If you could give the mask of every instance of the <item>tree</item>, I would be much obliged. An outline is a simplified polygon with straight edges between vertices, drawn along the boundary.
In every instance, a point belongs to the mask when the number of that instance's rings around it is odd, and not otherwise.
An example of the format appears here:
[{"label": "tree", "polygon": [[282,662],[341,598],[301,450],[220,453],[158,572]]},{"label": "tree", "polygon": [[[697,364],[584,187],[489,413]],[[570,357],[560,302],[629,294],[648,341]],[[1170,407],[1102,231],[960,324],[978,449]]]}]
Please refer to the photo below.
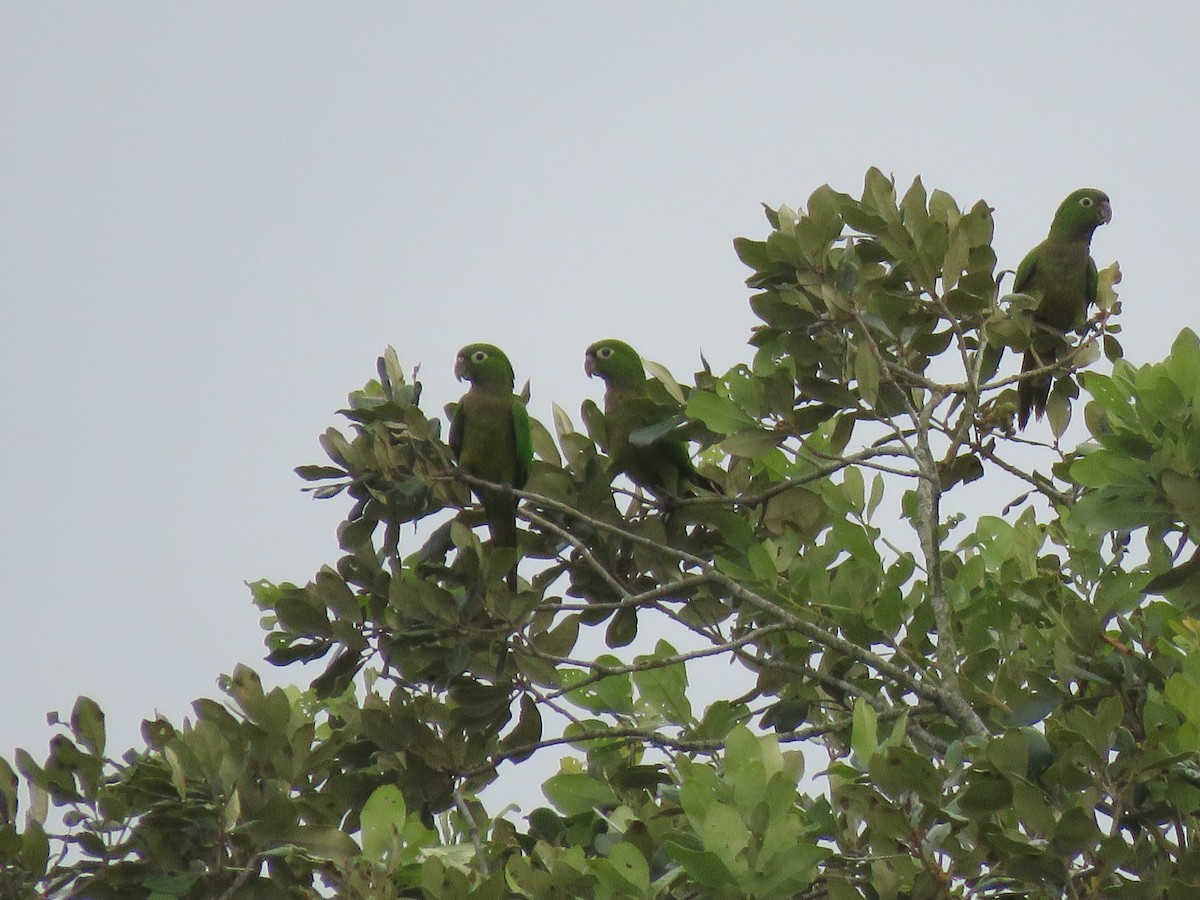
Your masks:
[{"label": "tree", "polygon": [[[16,753],[30,801],[19,818],[13,767],[0,762],[0,890],[13,897],[306,897],[329,885],[342,897],[867,898],[1020,897],[1190,898],[1200,883],[1193,814],[1200,808],[1199,550],[1200,522],[1200,340],[1185,330],[1164,362],[1136,368],[1120,357],[1114,266],[1103,271],[1099,311],[1063,359],[1022,376],[1001,374],[1004,353],[1031,345],[1035,297],[1002,294],[987,204],[962,211],[950,196],[916,182],[900,197],[890,179],[871,169],[861,199],[818,187],[803,210],[768,209],[769,237],[734,241],[751,274],[754,358],[720,376],[704,368],[687,387],[652,366],[664,402],[677,401],[687,414],[633,434],[644,442],[675,430],[702,445],[699,468],[725,491],[663,499],[613,486],[602,455],[603,415],[585,402],[582,432],[556,407],[556,439],[534,422],[535,463],[521,498],[520,591],[505,585],[514,552],[480,540],[467,477],[455,471],[440,426],[389,349],[373,382],[350,396],[348,434],[330,428],[320,440],[331,462],[298,470],[318,498],[347,493],[356,502],[337,534],[344,555],[304,585],[255,583],[273,665],[323,661],[308,689],[268,690],[243,666],[224,681],[225,699],[198,699],[189,723],[144,722],[145,748],[108,756],[101,710],[83,697],[57,731],[44,764]],[[564,745],[575,752],[543,786],[550,804],[521,819],[486,807],[479,794],[499,769]],[[1012,431],[1018,380],[1053,374],[1048,413],[1054,442],[1037,443]],[[713,658],[741,668],[750,684],[697,709],[688,677]],[[1076,447],[1062,446],[1074,404],[1091,435]],[[827,769],[804,778],[802,746],[827,752]],[[963,511],[986,502],[1013,484],[1021,496],[983,514]],[[632,652],[637,635],[686,637]],[[47,834],[49,803],[63,810],[63,827]],[[430,522],[412,547],[402,525]],[[1113,374],[1084,371],[1104,351]]]}]

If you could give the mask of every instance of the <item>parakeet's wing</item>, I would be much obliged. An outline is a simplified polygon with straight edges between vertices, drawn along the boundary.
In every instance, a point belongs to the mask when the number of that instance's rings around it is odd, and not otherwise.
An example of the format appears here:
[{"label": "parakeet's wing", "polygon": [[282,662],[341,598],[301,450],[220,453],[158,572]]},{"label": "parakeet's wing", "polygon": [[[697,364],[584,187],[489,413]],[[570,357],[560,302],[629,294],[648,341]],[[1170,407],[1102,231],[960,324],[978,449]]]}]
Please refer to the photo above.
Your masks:
[{"label": "parakeet's wing", "polygon": [[451,423],[448,438],[448,443],[456,460],[460,459],[462,451],[466,424],[464,410],[464,403],[460,401],[456,406]]},{"label": "parakeet's wing", "polygon": [[672,441],[664,440],[659,442],[665,456],[681,475],[689,477],[696,472],[687,445],[681,441]]},{"label": "parakeet's wing", "polygon": [[1028,285],[1033,275],[1037,265],[1038,259],[1038,247],[1028,253],[1022,260],[1018,267],[1014,280],[1013,288],[1014,292],[1023,292]]},{"label": "parakeet's wing", "polygon": [[1085,317],[1087,308],[1096,302],[1098,291],[1098,271],[1095,261],[1089,255],[1088,260],[1085,290]]},{"label": "parakeet's wing", "polygon": [[[626,396],[621,399],[623,419],[629,425],[631,433],[673,423],[663,433],[668,433],[679,425],[679,409],[677,405],[666,405],[644,395]],[[634,442],[644,445],[658,439],[661,434],[649,440]]]},{"label": "parakeet's wing", "polygon": [[516,464],[514,482],[514,487],[519,488],[523,487],[528,478],[533,453],[531,429],[527,409],[524,402],[518,397],[514,396],[512,404],[512,414],[514,426],[516,450]]}]

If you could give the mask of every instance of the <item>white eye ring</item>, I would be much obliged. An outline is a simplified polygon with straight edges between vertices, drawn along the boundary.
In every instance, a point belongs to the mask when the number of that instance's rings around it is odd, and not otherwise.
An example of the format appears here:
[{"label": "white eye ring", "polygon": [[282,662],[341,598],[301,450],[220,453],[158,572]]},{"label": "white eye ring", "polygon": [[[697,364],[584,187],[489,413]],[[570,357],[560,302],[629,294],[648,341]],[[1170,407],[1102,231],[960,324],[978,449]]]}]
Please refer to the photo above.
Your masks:
[{"label": "white eye ring", "polygon": [[1079,200],[1081,206],[1085,208],[1090,208],[1093,204],[1092,198],[1088,197],[1084,197]]},{"label": "white eye ring", "polygon": [[488,358],[488,354],[484,351],[480,350],[475,352],[471,357],[473,362],[478,364],[483,362]]},{"label": "white eye ring", "polygon": [[613,352],[612,348],[606,347],[602,347],[597,350],[596,356],[601,359],[607,359],[611,356]]}]

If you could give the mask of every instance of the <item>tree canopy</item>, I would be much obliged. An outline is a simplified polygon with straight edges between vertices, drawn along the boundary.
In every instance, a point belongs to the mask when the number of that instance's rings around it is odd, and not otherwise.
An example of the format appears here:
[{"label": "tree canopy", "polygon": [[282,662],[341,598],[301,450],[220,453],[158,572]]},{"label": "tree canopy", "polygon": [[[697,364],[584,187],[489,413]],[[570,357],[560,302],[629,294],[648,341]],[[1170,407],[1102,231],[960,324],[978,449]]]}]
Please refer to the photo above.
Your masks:
[{"label": "tree canopy", "polygon": [[[342,555],[303,584],[255,582],[271,665],[317,664],[311,685],[269,689],[244,665],[222,680],[224,697],[196,699],[188,721],[146,720],[143,746],[117,755],[106,745],[104,712],[85,696],[58,722],[43,762],[22,750],[0,765],[0,896],[104,898],[464,897],[752,898],[1193,898],[1200,886],[1194,815],[1200,808],[1200,550],[1200,339],[1185,329],[1163,362],[1137,366],[1121,357],[1115,264],[1101,270],[1097,310],[1056,363],[1019,375],[1015,360],[1038,339],[1034,296],[1004,293],[987,202],[965,208],[917,179],[901,195],[892,179],[871,169],[859,198],[820,186],[800,209],[769,209],[766,240],[736,238],[756,317],[747,361],[719,374],[704,366],[686,385],[650,362],[652,399],[677,413],[629,435],[629,441],[690,440],[708,490],[656,496],[612,475],[604,455],[606,417],[588,400],[577,419],[555,406],[552,427],[531,421],[535,457],[523,489],[480,482],[455,469],[443,423],[390,348],[320,442],[329,460],[297,469],[315,496],[354,499],[337,536]],[[489,808],[485,787],[537,753],[563,757],[525,814]],[[516,493],[521,531],[517,550],[487,542],[470,487]],[[1013,430],[1018,381],[1052,375],[1046,423]],[[1112,374],[1089,370],[1104,354]],[[516,559],[519,589],[505,582]]]}]

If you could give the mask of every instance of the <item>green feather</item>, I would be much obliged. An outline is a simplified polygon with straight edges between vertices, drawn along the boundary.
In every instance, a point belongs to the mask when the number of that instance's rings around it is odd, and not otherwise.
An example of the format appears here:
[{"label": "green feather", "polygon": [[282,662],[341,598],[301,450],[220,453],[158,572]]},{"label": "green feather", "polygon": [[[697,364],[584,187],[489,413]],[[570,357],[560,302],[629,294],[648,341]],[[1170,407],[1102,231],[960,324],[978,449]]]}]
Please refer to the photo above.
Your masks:
[{"label": "green feather", "polygon": [[670,437],[674,430],[669,423],[679,420],[680,409],[669,408],[651,398],[647,389],[648,383],[640,356],[628,343],[614,339],[593,343],[585,353],[585,372],[603,379],[606,384],[604,403],[606,442],[605,450],[610,459],[612,470],[625,474],[638,485],[657,494],[677,497],[686,484],[698,485],[717,492],[719,488],[715,483],[696,472],[684,441]]},{"label": "green feather", "polygon": [[[522,399],[513,393],[515,379],[511,363],[500,349],[491,344],[477,343],[462,348],[456,357],[455,374],[461,380],[469,380],[471,387],[458,403],[450,428],[449,443],[462,471],[480,479],[519,488],[527,482],[532,456],[532,439],[528,413]],[[498,547],[517,547],[516,511],[517,499],[511,495],[491,490],[473,488],[483,507],[493,542]],[[516,588],[516,567],[509,574],[509,587]]]},{"label": "green feather", "polygon": [[[1027,254],[1018,267],[1014,283],[1015,292],[1031,294],[1039,300],[1033,319],[1050,330],[1035,336],[1034,346],[1025,353],[1021,372],[1029,372],[1053,363],[1066,346],[1061,333],[1081,327],[1086,320],[1088,307],[1095,301],[1097,289],[1097,268],[1090,254],[1090,242],[1095,229],[1111,219],[1111,208],[1108,196],[1095,188],[1082,188],[1071,193],[1058,207],[1046,239]],[[1018,385],[1019,407],[1018,421],[1021,428],[1025,427],[1032,411],[1038,419],[1044,414],[1050,390],[1050,377],[1045,375],[1023,379]]]}]

